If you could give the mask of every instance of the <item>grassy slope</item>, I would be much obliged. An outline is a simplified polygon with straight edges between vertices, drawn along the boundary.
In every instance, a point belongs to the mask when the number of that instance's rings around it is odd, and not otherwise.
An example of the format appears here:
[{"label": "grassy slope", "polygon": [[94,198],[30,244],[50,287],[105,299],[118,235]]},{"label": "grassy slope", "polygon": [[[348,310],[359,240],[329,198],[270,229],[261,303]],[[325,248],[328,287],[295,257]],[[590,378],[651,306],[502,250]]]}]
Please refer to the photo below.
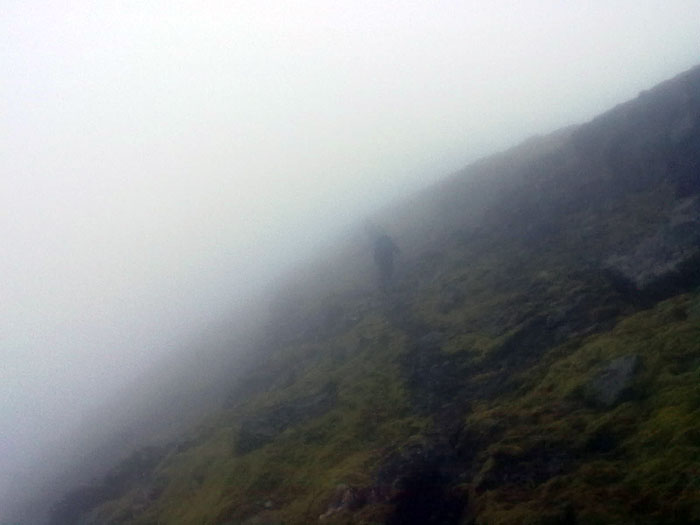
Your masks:
[{"label": "grassy slope", "polygon": [[[326,511],[338,484],[371,488],[391,453],[448,434],[458,444],[461,475],[451,480],[450,492],[465,503],[464,524],[567,523],[575,516],[578,523],[700,523],[700,294],[691,288],[652,305],[622,289],[601,269],[604,256],[633,245],[661,224],[677,196],[675,187],[662,179],[604,196],[582,190],[577,201],[560,188],[568,175],[596,168],[603,178],[615,180],[614,168],[583,165],[575,150],[547,145],[544,157],[530,151],[521,170],[508,155],[482,168],[482,181],[460,187],[454,183],[422,210],[423,229],[413,227],[413,236],[431,238],[429,243],[412,242],[406,230],[396,237],[405,248],[396,285],[389,294],[359,292],[347,283],[295,304],[295,319],[325,319],[313,329],[269,339],[246,388],[238,389],[233,403],[174,445],[94,507],[85,520],[90,523],[245,523],[313,524]],[[330,411],[288,427],[262,447],[243,454],[237,447],[242,421],[269,408],[318,392],[330,382],[337,385],[337,401]],[[588,383],[612,358],[635,354],[642,365],[623,401],[607,408],[594,405],[585,395]],[[374,501],[357,509],[336,513],[323,523],[384,523],[394,510],[388,501]],[[428,334],[439,334],[441,344],[425,363],[416,342]],[[470,199],[481,211],[463,214],[459,204]],[[506,176],[488,178],[495,166]],[[615,162],[620,171],[637,169]],[[435,372],[441,363],[449,370]]]},{"label": "grassy slope", "polygon": [[[368,480],[368,468],[381,452],[382,447],[420,431],[426,422],[410,414],[399,377],[396,358],[402,347],[402,338],[382,318],[367,315],[350,330],[332,338],[314,343],[302,343],[288,347],[270,358],[301,371],[294,383],[285,388],[263,393],[220,415],[206,428],[201,429],[202,435],[189,450],[169,456],[158,468],[154,476],[164,485],[162,496],[135,521],[139,523],[197,523],[236,519],[262,509],[265,502],[270,501],[280,509],[269,514],[293,521],[321,514],[323,497],[340,482],[362,483]],[[241,456],[234,453],[238,418],[285,399],[316,390],[331,380],[339,384],[339,401],[335,409],[321,417],[299,427],[283,432],[274,443]],[[140,492],[137,488],[118,502],[106,505],[93,514],[96,523],[118,521],[120,514],[130,516]]]},{"label": "grassy slope", "polygon": [[[588,338],[573,348],[568,345],[552,349],[528,375],[526,385],[514,395],[482,404],[467,418],[470,426],[488,432],[491,426],[507,424],[500,439],[481,453],[482,477],[503,462],[527,456],[528,450],[544,446],[553,452],[564,447],[576,457],[570,471],[541,483],[514,483],[477,493],[479,523],[515,523],[538,522],[549,513],[559,515],[561,506],[573,505],[580,523],[628,523],[634,518],[644,523],[659,523],[665,520],[681,523],[700,518],[700,452],[698,431],[700,427],[700,320],[698,316],[699,298],[696,294],[681,296],[662,303],[657,308],[626,318],[610,332]],[[582,403],[582,392],[587,381],[610,358],[631,354],[641,355],[644,367],[635,383],[633,397],[610,410],[601,410]]]},{"label": "grassy slope", "polygon": [[[624,306],[612,331],[571,337],[509,373],[518,380],[515,387],[461,409],[469,431],[489,437],[476,455],[473,467],[474,477],[462,484],[478,523],[533,523],[575,508],[580,523],[626,522],[633,516],[645,516],[650,524],[671,516],[700,518],[700,439],[700,297],[688,293],[661,303],[656,308],[629,315]],[[142,487],[136,487],[118,501],[103,506],[93,513],[94,523],[128,522],[143,523],[238,523],[251,516],[264,516],[272,523],[312,523],[323,513],[338,483],[367,487],[386,453],[435,429],[430,416],[412,408],[398,360],[408,346],[407,336],[386,317],[379,297],[368,297],[351,305],[344,301],[344,315],[360,318],[354,325],[330,337],[287,345],[270,356],[276,368],[298,370],[290,386],[262,392],[217,416],[189,450],[169,455],[146,480],[143,486],[162,485],[159,497],[145,505]],[[415,319],[447,336],[443,353],[462,356],[475,364],[486,363],[485,372],[464,379],[477,385],[490,379],[489,356],[534,315],[555,314],[582,290],[600,297],[611,293],[606,284],[577,268],[569,250],[531,251],[525,244],[499,249],[495,240],[493,248],[471,245],[453,248],[442,255],[433,281],[416,289],[409,272],[402,284],[412,290],[409,295],[399,295]],[[240,417],[319,389],[330,380],[339,383],[338,405],[324,416],[286,430],[270,444],[245,455],[236,455],[235,444]],[[610,358],[633,353],[642,357],[643,369],[635,381],[635,397],[607,411],[587,405],[581,394],[583,386]],[[573,457],[566,471],[542,482],[521,475],[516,483],[479,484],[502,464],[522,461],[528,469],[529,451],[543,449]],[[351,516],[337,515],[339,522],[381,522],[388,508],[378,505]],[[444,313],[440,307],[440,290],[459,288],[466,297],[460,307]],[[612,439],[611,449],[599,451],[591,442]],[[602,300],[600,308],[620,308],[613,301]],[[633,198],[629,206],[635,205],[650,195]],[[634,223],[650,220],[644,212]],[[620,217],[636,217],[621,211]]]}]

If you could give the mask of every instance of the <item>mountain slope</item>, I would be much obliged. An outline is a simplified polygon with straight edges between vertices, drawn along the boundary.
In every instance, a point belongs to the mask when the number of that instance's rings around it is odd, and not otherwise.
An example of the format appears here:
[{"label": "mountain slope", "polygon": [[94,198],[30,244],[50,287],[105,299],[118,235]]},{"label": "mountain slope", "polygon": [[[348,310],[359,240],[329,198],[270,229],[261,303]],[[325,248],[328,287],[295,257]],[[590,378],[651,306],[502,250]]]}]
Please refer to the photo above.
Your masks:
[{"label": "mountain slope", "polygon": [[[327,285],[305,288],[304,280],[261,337],[246,374],[232,383],[227,405],[177,442],[138,451],[95,486],[75,489],[53,508],[52,523],[241,523],[252,524],[361,523],[700,523],[700,100],[700,68],[695,68],[586,124],[534,140],[475,165],[378,217],[402,248],[398,273],[391,289],[383,293],[367,283],[368,254],[354,246],[328,271]],[[353,279],[333,279],[346,271]]]}]

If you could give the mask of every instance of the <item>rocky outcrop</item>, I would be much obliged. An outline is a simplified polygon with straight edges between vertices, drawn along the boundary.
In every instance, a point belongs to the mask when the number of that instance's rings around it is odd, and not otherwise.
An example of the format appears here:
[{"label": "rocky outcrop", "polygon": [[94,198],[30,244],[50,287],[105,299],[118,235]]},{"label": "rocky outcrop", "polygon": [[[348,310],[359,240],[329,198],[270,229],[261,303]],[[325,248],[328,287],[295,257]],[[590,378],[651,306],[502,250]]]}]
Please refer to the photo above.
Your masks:
[{"label": "rocky outcrop", "polygon": [[[682,199],[669,213],[667,222],[651,233],[629,251],[611,256],[605,261],[607,267],[617,272],[631,283],[638,291],[662,296],[679,291],[678,286],[684,287],[691,286],[700,280],[697,260],[700,256],[700,197]],[[684,280],[688,280],[687,285],[682,284]]]},{"label": "rocky outcrop", "polygon": [[525,316],[512,328],[508,322],[502,322],[503,336],[500,343],[481,359],[475,361],[471,352],[445,353],[442,348],[451,335],[421,326],[422,333],[407,333],[413,340],[400,362],[413,405],[422,412],[438,415],[457,406],[466,407],[474,400],[492,398],[517,387],[518,374],[535,364],[544,352],[566,341],[610,329],[619,313],[630,307],[625,303],[626,297],[607,282],[602,285],[598,274],[590,273],[581,279],[590,287],[589,291],[568,291],[557,297],[531,297],[543,303],[541,311],[534,315]]},{"label": "rocky outcrop", "polygon": [[422,525],[427,524],[456,525],[464,513],[467,501],[464,494],[460,493],[458,487],[460,476],[464,469],[463,459],[457,449],[440,437],[433,440],[418,440],[388,453],[381,462],[372,485],[367,487],[353,487],[343,484],[338,486],[324,513],[318,518],[322,522],[340,513],[353,513],[366,506],[380,504],[390,504],[392,512],[381,520],[388,525]]},{"label": "rocky outcrop", "polygon": [[319,521],[326,521],[335,516],[342,513],[350,513],[356,511],[364,506],[389,501],[390,495],[384,491],[379,487],[353,487],[346,484],[339,484],[327,506],[326,512],[319,516]]}]

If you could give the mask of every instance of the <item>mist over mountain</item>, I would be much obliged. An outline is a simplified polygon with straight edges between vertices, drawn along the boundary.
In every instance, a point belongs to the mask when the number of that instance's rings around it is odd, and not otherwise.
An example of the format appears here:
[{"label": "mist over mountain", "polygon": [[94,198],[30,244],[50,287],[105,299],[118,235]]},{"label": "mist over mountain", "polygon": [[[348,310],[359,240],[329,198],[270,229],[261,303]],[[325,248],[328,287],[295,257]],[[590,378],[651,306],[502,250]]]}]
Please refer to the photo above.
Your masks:
[{"label": "mist over mountain", "polygon": [[[274,287],[274,299],[259,307],[252,323],[212,326],[203,337],[185,344],[201,348],[207,364],[192,358],[164,382],[132,395],[154,400],[152,411],[140,404],[124,407],[124,424],[115,425],[143,435],[104,441],[102,468],[110,469],[88,482],[76,472],[76,485],[53,500],[49,523],[214,523],[231,524],[386,523],[501,524],[530,523],[700,523],[700,402],[700,67],[696,67],[589,121],[540,137],[480,161],[374,215],[371,220],[400,247],[390,284],[378,285],[371,240],[359,224],[314,261],[299,265]],[[96,463],[83,457],[82,468]]]},{"label": "mist over mountain", "polygon": [[[648,493],[648,514],[657,516],[663,498],[681,522],[693,516],[688,478],[695,413],[674,405],[673,396],[694,399],[690,375],[695,361],[673,342],[691,347],[694,302],[678,295],[692,292],[695,230],[695,72],[648,90],[698,62],[697,0],[565,3],[548,1],[415,3],[360,0],[349,2],[92,2],[48,3],[5,1],[0,19],[0,107],[0,239],[0,523],[85,522],[306,522],[310,520],[403,521],[401,486],[410,478],[461,520],[519,521],[504,510],[527,514],[509,490],[477,482],[492,463],[542,460],[521,435],[539,433],[544,416],[533,427],[516,418],[542,404],[530,388],[545,370],[570,390],[550,393],[562,402],[553,450],[563,466],[545,481],[507,468],[505,477],[555,496],[580,521],[596,500],[585,485],[598,471],[569,435],[599,436],[610,491]],[[603,396],[612,409],[581,413],[577,398],[596,408],[584,383],[624,383],[617,373],[636,378],[623,397],[651,392],[644,402],[616,405],[614,391]],[[435,491],[407,470],[406,451],[439,450],[461,481],[438,465]],[[640,443],[654,414],[672,421],[668,445],[678,456],[663,458]],[[475,439],[473,460],[454,452],[462,427],[486,434],[494,446],[521,448],[524,457],[500,456]],[[619,355],[612,349],[630,345],[619,326],[655,342]],[[681,471],[683,480],[641,464],[644,455]],[[608,333],[578,353],[563,344]],[[582,494],[580,501],[550,485],[569,484]],[[622,505],[619,519],[604,515],[602,521],[629,521],[630,507]],[[544,510],[544,498],[530,492],[521,497]],[[633,472],[622,482],[614,469]],[[445,448],[433,434],[449,436]]]}]

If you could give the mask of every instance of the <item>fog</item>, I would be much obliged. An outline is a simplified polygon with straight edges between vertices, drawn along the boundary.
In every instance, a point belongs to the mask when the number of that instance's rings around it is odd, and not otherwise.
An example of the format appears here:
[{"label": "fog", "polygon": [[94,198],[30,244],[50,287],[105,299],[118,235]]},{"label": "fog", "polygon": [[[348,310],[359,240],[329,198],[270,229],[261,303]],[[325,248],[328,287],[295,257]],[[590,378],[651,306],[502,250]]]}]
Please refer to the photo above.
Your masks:
[{"label": "fog", "polygon": [[183,342],[230,315],[253,316],[262,293],[289,268],[333,248],[332,240],[387,202],[409,194],[484,155],[509,147],[533,135],[582,121],[695,64],[700,56],[700,2],[627,0],[615,2],[323,2],[81,2],[2,2],[0,19],[1,117],[0,233],[4,244],[0,264],[0,495],[11,493],[20,479],[47,475],[35,463],[46,456],[67,454],[70,436],[89,416],[170,353],[188,347]]}]

